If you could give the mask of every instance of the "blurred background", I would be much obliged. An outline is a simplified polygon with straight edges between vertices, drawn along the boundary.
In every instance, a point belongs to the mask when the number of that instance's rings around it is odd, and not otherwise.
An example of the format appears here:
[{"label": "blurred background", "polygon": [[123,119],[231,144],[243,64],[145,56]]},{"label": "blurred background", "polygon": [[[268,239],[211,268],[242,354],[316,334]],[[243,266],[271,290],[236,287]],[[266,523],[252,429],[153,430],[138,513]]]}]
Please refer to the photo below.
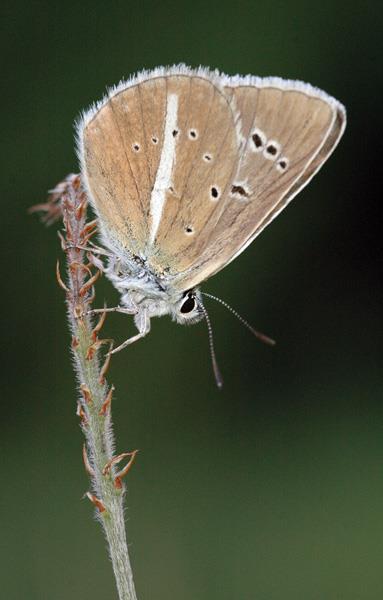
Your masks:
[{"label": "blurred background", "polygon": [[[221,392],[216,389],[211,369],[205,324],[183,329],[166,318],[154,320],[150,336],[113,358],[109,379],[117,388],[113,409],[118,451],[141,449],[128,481],[127,527],[139,600],[298,600],[374,600],[383,597],[383,413],[381,367],[382,313],[381,190],[376,183],[381,164],[382,11],[380,1],[200,1],[40,2],[31,0],[10,2],[3,12],[1,37],[3,170],[1,187],[3,333],[2,337],[1,502],[1,598],[30,600],[101,599],[117,597],[101,531],[93,519],[91,503],[80,499],[89,486],[81,461],[82,436],[75,413],[76,398],[63,296],[54,279],[55,262],[61,255],[55,228],[46,229],[26,212],[29,206],[45,199],[47,189],[78,168],[74,150],[72,124],[80,110],[102,97],[106,87],[138,70],[183,61],[193,66],[208,65],[230,74],[276,75],[308,81],[340,99],[348,107],[348,129],[336,152],[312,182],[244,253],[203,287],[232,304],[258,328],[278,339],[274,350],[259,343],[220,305],[206,301],[215,330],[218,357],[226,384]],[[121,342],[134,330],[130,317],[111,315],[103,332]],[[98,302],[116,303],[117,293],[104,281],[98,286]]]}]

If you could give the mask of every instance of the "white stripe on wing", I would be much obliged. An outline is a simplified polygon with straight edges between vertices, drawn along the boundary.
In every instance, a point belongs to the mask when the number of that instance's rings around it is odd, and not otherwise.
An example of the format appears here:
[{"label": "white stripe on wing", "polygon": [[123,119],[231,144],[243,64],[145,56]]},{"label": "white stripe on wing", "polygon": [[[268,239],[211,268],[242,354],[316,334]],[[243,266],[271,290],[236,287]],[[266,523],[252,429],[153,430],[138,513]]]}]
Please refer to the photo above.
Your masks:
[{"label": "white stripe on wing", "polygon": [[151,197],[150,203],[151,225],[149,239],[149,243],[153,244],[160,224],[165,204],[167,188],[171,187],[172,172],[175,154],[176,138],[172,133],[177,127],[178,105],[178,96],[175,94],[170,94],[167,99],[167,105],[163,145],[162,148],[160,161]]}]

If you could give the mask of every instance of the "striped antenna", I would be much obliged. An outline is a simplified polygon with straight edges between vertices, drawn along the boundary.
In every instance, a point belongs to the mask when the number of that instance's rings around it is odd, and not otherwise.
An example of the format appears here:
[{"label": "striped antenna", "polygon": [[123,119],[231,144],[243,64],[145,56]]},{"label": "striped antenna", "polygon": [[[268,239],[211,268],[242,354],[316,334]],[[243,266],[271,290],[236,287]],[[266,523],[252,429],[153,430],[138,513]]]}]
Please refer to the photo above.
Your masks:
[{"label": "striped antenna", "polygon": [[214,345],[213,332],[208,312],[200,300],[199,304],[204,314],[206,320],[208,331],[209,344],[213,370],[217,386],[220,390],[223,386],[223,379],[217,362]]},{"label": "striped antenna", "polygon": [[251,333],[261,341],[273,347],[276,343],[276,341],[264,334],[254,329],[242,316],[227,303],[221,299],[208,293],[202,292],[203,295],[213,299],[224,306],[246,327],[251,331]]}]

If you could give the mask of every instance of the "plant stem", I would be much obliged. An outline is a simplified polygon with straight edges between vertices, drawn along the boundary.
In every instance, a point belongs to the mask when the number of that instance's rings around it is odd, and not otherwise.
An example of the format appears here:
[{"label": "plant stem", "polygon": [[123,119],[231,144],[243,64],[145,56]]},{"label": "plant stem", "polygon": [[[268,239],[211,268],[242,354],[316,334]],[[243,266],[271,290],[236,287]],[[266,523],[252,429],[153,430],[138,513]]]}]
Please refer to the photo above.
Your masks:
[{"label": "plant stem", "polygon": [[[137,452],[129,452],[114,457],[114,441],[111,419],[111,403],[113,387],[108,386],[105,376],[110,360],[110,355],[106,355],[106,360],[101,364],[100,349],[107,342],[111,350],[110,340],[99,340],[98,335],[105,317],[105,312],[95,327],[89,312],[94,296],[94,284],[101,271],[95,272],[95,268],[102,266],[91,253],[83,250],[89,243],[89,238],[95,233],[96,223],[86,223],[87,199],[82,189],[79,176],[69,176],[61,201],[65,236],[61,238],[63,248],[66,253],[67,269],[68,275],[66,284],[62,281],[59,271],[57,273],[59,283],[66,293],[69,323],[72,334],[72,350],[80,394],[77,412],[81,419],[81,424],[86,440],[83,453],[84,463],[91,480],[92,491],[86,494],[96,507],[96,515],[103,527],[108,545],[120,600],[136,600],[136,596],[126,537],[123,506],[125,489],[122,479],[129,469]],[[118,472],[116,465],[127,457],[131,458],[125,468]],[[58,201],[53,192],[54,202]]]}]

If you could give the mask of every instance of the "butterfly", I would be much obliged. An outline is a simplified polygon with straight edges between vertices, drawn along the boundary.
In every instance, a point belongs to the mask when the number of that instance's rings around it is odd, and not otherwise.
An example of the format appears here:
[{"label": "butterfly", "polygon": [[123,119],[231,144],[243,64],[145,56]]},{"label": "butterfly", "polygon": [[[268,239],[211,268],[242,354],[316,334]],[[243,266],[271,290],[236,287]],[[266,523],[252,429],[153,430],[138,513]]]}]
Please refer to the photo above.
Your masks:
[{"label": "butterfly", "polygon": [[[204,68],[193,69],[182,65],[142,72],[110,89],[102,100],[83,113],[77,123],[77,146],[83,183],[92,206],[98,218],[101,238],[108,255],[106,274],[121,295],[120,306],[108,309],[133,315],[138,332],[113,351],[118,351],[149,333],[151,318],[168,314],[179,323],[194,323],[206,317],[212,346],[211,326],[198,286],[237,257],[315,175],[337,145],[346,125],[346,111],[342,104],[324,92],[306,83],[276,78],[229,76]],[[217,381],[221,378],[215,365]]]}]

